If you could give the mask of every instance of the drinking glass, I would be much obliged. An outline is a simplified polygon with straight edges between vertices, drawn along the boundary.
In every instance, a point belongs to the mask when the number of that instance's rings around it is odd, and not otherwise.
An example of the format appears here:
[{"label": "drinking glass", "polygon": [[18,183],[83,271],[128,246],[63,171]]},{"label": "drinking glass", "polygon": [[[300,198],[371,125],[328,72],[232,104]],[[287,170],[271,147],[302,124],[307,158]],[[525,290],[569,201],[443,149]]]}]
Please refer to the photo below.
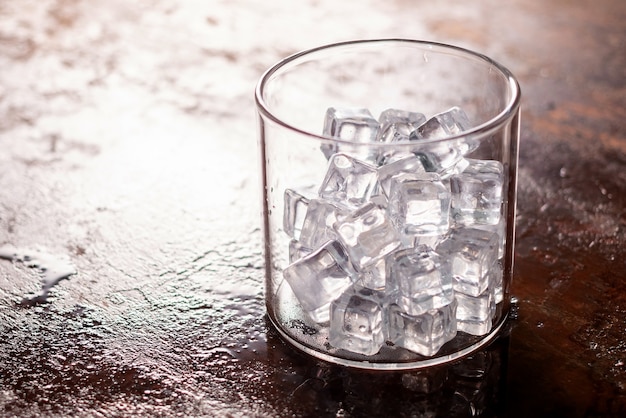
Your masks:
[{"label": "drinking glass", "polygon": [[[456,360],[483,347],[499,335],[510,311],[514,249],[516,190],[520,117],[520,87],[514,76],[504,67],[485,55],[455,46],[408,39],[379,39],[350,41],[323,46],[295,54],[280,61],[265,72],[255,90],[262,175],[265,273],[265,298],[268,317],[284,339],[306,353],[332,363],[360,368],[393,370],[421,368]],[[347,219],[354,219],[356,211],[375,210],[385,225],[391,213],[388,193],[382,193],[382,165],[404,156],[417,157],[427,178],[443,185],[451,197],[448,229],[420,250],[437,254],[436,273],[453,284],[447,315],[441,323],[441,308],[398,315],[398,287],[390,285],[390,252],[359,263],[335,230]],[[404,138],[398,141],[351,139],[328,133],[328,109],[367,109],[375,119],[387,109],[422,113],[427,119],[453,108],[461,108],[470,124],[461,131],[433,139]],[[496,220],[467,222],[462,207],[466,166],[486,163],[497,166]],[[467,250],[470,259],[472,250],[463,244],[438,245],[465,229],[491,231],[497,238],[496,250],[490,247],[496,259],[483,260],[488,287],[480,296],[463,289],[463,260],[457,256]],[[363,199],[344,204],[324,195],[322,184],[329,185],[328,169],[348,160],[351,165],[363,163],[377,179]],[[456,335],[433,352],[422,352],[402,343],[414,333],[449,331],[451,321]],[[371,354],[335,343],[337,330],[355,334],[345,338],[369,338],[367,332],[376,333],[384,342]],[[468,322],[467,306],[490,304],[488,323],[478,330],[461,325]],[[326,239],[310,249],[299,238],[303,224],[328,229]],[[308,259],[311,265],[333,269],[329,274],[334,284],[320,284],[303,273],[303,259]],[[320,201],[339,207],[341,212],[314,222],[312,206],[319,210]],[[353,307],[355,301],[365,311],[363,299],[378,319],[373,319]],[[443,168],[431,163],[453,156],[453,164]],[[405,251],[413,245],[404,238],[393,251]],[[398,320],[405,325],[402,331],[411,335],[398,336]],[[484,196],[469,193],[470,205]],[[349,321],[359,326],[365,337],[350,327]],[[353,295],[364,295],[360,302],[345,295]],[[363,285],[373,274],[375,285]]]}]

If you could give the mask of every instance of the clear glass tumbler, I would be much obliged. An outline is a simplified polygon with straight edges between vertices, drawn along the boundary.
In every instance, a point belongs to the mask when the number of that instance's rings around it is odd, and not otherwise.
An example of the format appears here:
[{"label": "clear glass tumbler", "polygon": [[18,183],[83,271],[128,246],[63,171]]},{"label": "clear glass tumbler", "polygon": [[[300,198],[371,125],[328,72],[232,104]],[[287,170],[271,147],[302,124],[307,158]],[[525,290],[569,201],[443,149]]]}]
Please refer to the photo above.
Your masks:
[{"label": "clear glass tumbler", "polygon": [[450,45],[412,40],[384,39],[344,42],[297,53],[276,64],[263,75],[255,90],[262,166],[267,315],[284,339],[303,351],[325,361],[359,368],[396,370],[426,367],[453,361],[488,344],[501,330],[509,312],[514,249],[514,230],[519,133],[520,87],[511,72],[484,55]]}]

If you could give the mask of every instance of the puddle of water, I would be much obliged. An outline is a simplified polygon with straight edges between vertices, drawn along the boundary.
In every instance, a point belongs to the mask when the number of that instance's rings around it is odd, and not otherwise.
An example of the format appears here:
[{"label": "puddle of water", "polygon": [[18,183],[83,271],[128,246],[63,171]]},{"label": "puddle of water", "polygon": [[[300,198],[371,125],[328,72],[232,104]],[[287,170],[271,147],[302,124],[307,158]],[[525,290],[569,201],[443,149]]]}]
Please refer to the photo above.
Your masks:
[{"label": "puddle of water", "polygon": [[77,273],[75,267],[67,260],[64,257],[52,255],[38,250],[18,249],[8,245],[4,245],[0,247],[0,259],[4,259],[15,263],[19,263],[25,266],[36,270],[41,279],[42,285],[40,291],[32,295],[25,295],[21,301],[21,305],[32,306],[46,302],[50,291],[55,286],[62,280]]}]

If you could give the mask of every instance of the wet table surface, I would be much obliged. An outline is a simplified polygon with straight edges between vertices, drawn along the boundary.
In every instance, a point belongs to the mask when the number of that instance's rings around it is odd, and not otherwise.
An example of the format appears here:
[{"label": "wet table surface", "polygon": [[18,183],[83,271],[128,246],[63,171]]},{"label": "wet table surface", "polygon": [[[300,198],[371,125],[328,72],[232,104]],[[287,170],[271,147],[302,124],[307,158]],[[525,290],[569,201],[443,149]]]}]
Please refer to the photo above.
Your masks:
[{"label": "wet table surface", "polygon": [[[139,0],[24,0],[0,2],[0,416],[469,416],[625,416],[626,406],[626,5],[622,0],[434,2],[330,0],[298,2]],[[335,41],[381,37],[405,37],[446,42],[483,52],[510,68],[519,78],[524,94],[519,175],[518,230],[513,291],[518,301],[506,334],[492,346],[457,365],[429,372],[369,373],[332,366],[304,356],[282,342],[265,319],[257,142],[252,91],[263,70],[292,52]]]}]

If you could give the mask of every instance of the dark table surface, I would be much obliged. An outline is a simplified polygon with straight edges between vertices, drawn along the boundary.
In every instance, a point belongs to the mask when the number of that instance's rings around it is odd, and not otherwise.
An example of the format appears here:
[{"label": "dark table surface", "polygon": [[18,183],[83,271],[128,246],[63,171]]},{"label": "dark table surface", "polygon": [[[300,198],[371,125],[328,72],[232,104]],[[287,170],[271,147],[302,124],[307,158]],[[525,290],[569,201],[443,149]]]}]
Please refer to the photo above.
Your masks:
[{"label": "dark table surface", "polygon": [[[11,416],[467,416],[626,416],[626,1],[526,0],[465,2],[435,1],[312,0],[308,2],[236,0],[183,1],[179,0],[22,0],[0,2],[0,415]],[[512,288],[518,302],[507,332],[495,345],[458,365],[429,372],[367,373],[331,366],[302,355],[281,341],[264,317],[259,180],[253,89],[262,71],[287,54],[333,41],[379,37],[405,37],[446,42],[483,52],[507,66],[521,80],[523,102],[515,272]]]}]

